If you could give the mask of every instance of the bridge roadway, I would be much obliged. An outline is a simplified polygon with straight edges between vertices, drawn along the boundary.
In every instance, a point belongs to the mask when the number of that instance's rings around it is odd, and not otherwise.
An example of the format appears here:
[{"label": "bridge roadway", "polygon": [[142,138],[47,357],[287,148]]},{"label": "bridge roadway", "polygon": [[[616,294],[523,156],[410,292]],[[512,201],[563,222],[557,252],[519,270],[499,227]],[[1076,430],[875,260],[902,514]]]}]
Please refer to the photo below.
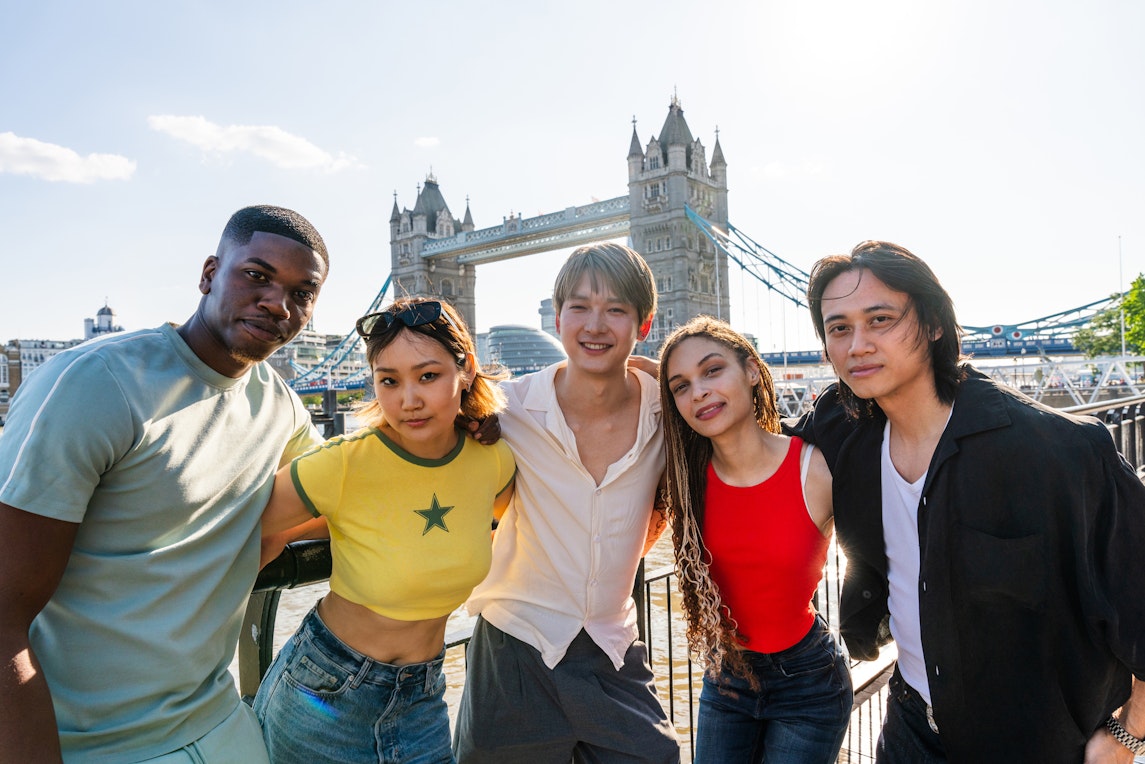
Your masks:
[{"label": "bridge roadway", "polygon": [[456,258],[459,263],[470,264],[486,263],[624,236],[630,231],[630,201],[628,195],[580,206],[569,207],[563,210],[526,219],[516,216],[507,217],[501,225],[468,232],[460,232],[449,238],[431,239],[424,244],[421,254],[424,259]]}]

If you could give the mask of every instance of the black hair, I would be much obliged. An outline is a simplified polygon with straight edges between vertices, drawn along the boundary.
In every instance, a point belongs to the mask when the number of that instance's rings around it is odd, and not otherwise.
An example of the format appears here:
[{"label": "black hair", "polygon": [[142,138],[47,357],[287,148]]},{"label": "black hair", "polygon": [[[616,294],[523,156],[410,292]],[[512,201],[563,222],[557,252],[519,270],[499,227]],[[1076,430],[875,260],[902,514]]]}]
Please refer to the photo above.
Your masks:
[{"label": "black hair", "polygon": [[[864,241],[855,247],[849,255],[836,255],[823,258],[816,263],[811,272],[807,293],[815,330],[826,350],[823,304],[823,294],[830,282],[843,273],[865,269],[891,289],[907,295],[909,308],[917,319],[917,340],[920,346],[926,344],[933,369],[936,392],[942,403],[953,403],[959,384],[965,377],[961,347],[962,331],[956,319],[952,300],[928,265],[904,247],[885,241]],[[846,384],[840,381],[840,398],[847,410],[854,416],[870,415],[874,409],[874,402],[858,398]]]},{"label": "black hair", "polygon": [[255,205],[240,209],[232,215],[225,227],[221,239],[243,246],[249,243],[256,232],[279,235],[293,240],[307,247],[319,255],[328,271],[329,263],[327,248],[320,234],[308,220],[295,211],[281,207],[269,205]]}]

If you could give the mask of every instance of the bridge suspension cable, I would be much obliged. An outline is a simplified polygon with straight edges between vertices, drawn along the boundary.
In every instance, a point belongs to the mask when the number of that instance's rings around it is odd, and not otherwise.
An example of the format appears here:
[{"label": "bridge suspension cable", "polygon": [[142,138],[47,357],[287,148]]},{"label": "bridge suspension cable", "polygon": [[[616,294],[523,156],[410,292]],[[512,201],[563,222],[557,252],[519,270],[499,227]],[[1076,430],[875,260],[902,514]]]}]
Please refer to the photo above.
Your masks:
[{"label": "bridge suspension cable", "polygon": [[[288,382],[289,386],[297,392],[311,392],[333,386],[334,371],[342,365],[357,347],[359,338],[355,328],[351,330],[326,357],[310,368],[303,367],[291,360],[291,366],[299,374]],[[392,277],[391,273],[363,315],[375,312],[380,309],[391,284]],[[355,386],[365,378],[365,370],[353,377],[340,381],[339,386]]]},{"label": "bridge suspension cable", "polygon": [[809,274],[756,242],[752,238],[729,222],[725,233],[686,205],[685,210],[688,219],[723,253],[770,290],[775,292],[800,307],[807,307],[805,298]]},{"label": "bridge suspension cable", "polygon": [[[989,326],[963,326],[963,351],[976,356],[991,355],[1051,355],[1074,354],[1078,352],[1072,341],[1078,330],[1087,327],[1099,313],[1112,307],[1123,295],[1115,295],[1045,316],[1012,324],[997,324]],[[729,222],[725,233],[686,205],[685,211],[688,218],[714,245],[745,272],[774,292],[800,307],[807,307],[805,298],[809,274],[764,247]],[[808,351],[801,354],[813,359],[819,351]]]}]

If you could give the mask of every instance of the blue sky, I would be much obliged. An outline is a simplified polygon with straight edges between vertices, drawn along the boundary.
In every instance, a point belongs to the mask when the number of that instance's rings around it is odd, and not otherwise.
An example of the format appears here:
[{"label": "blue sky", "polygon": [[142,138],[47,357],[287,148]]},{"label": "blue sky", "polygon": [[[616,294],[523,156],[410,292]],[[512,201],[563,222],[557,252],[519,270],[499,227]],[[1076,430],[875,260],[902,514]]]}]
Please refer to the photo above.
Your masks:
[{"label": "blue sky", "polygon": [[[399,207],[413,207],[417,186],[432,169],[454,214],[463,215],[467,196],[478,228],[498,223],[511,212],[529,216],[626,193],[626,157],[634,116],[642,145],[660,129],[675,90],[693,132],[711,151],[717,125],[728,166],[730,220],[766,248],[803,267],[870,237],[896,241],[927,260],[948,287],[964,324],[1016,323],[1108,296],[1145,266],[1145,2],[992,1],[870,2],[835,0],[664,2],[324,2],[3,1],[0,55],[0,230],[4,241],[0,339],[75,338],[106,299],[127,329],[185,320],[196,308],[198,274],[231,211],[250,203],[276,203],[297,209],[319,226],[331,250],[332,270],[314,317],[317,330],[342,334],[365,309],[389,272],[388,219],[396,190]],[[537,309],[565,252],[478,268],[478,330],[500,323],[538,324]],[[759,336],[761,349],[815,347],[809,320],[749,280],[732,283],[732,323]]]}]

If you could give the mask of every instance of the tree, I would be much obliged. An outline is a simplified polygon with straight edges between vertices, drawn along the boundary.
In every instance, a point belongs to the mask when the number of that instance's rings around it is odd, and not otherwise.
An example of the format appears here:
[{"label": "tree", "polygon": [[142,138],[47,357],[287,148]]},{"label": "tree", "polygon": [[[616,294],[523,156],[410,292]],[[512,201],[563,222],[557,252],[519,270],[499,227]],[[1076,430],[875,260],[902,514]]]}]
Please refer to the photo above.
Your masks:
[{"label": "tree", "polygon": [[1127,354],[1140,355],[1145,349],[1145,274],[1138,274],[1124,296],[1113,295],[1115,301],[1095,316],[1087,327],[1079,330],[1073,338],[1074,345],[1089,357],[1121,354],[1121,333],[1122,307],[1124,307],[1125,335],[1125,349]]}]

